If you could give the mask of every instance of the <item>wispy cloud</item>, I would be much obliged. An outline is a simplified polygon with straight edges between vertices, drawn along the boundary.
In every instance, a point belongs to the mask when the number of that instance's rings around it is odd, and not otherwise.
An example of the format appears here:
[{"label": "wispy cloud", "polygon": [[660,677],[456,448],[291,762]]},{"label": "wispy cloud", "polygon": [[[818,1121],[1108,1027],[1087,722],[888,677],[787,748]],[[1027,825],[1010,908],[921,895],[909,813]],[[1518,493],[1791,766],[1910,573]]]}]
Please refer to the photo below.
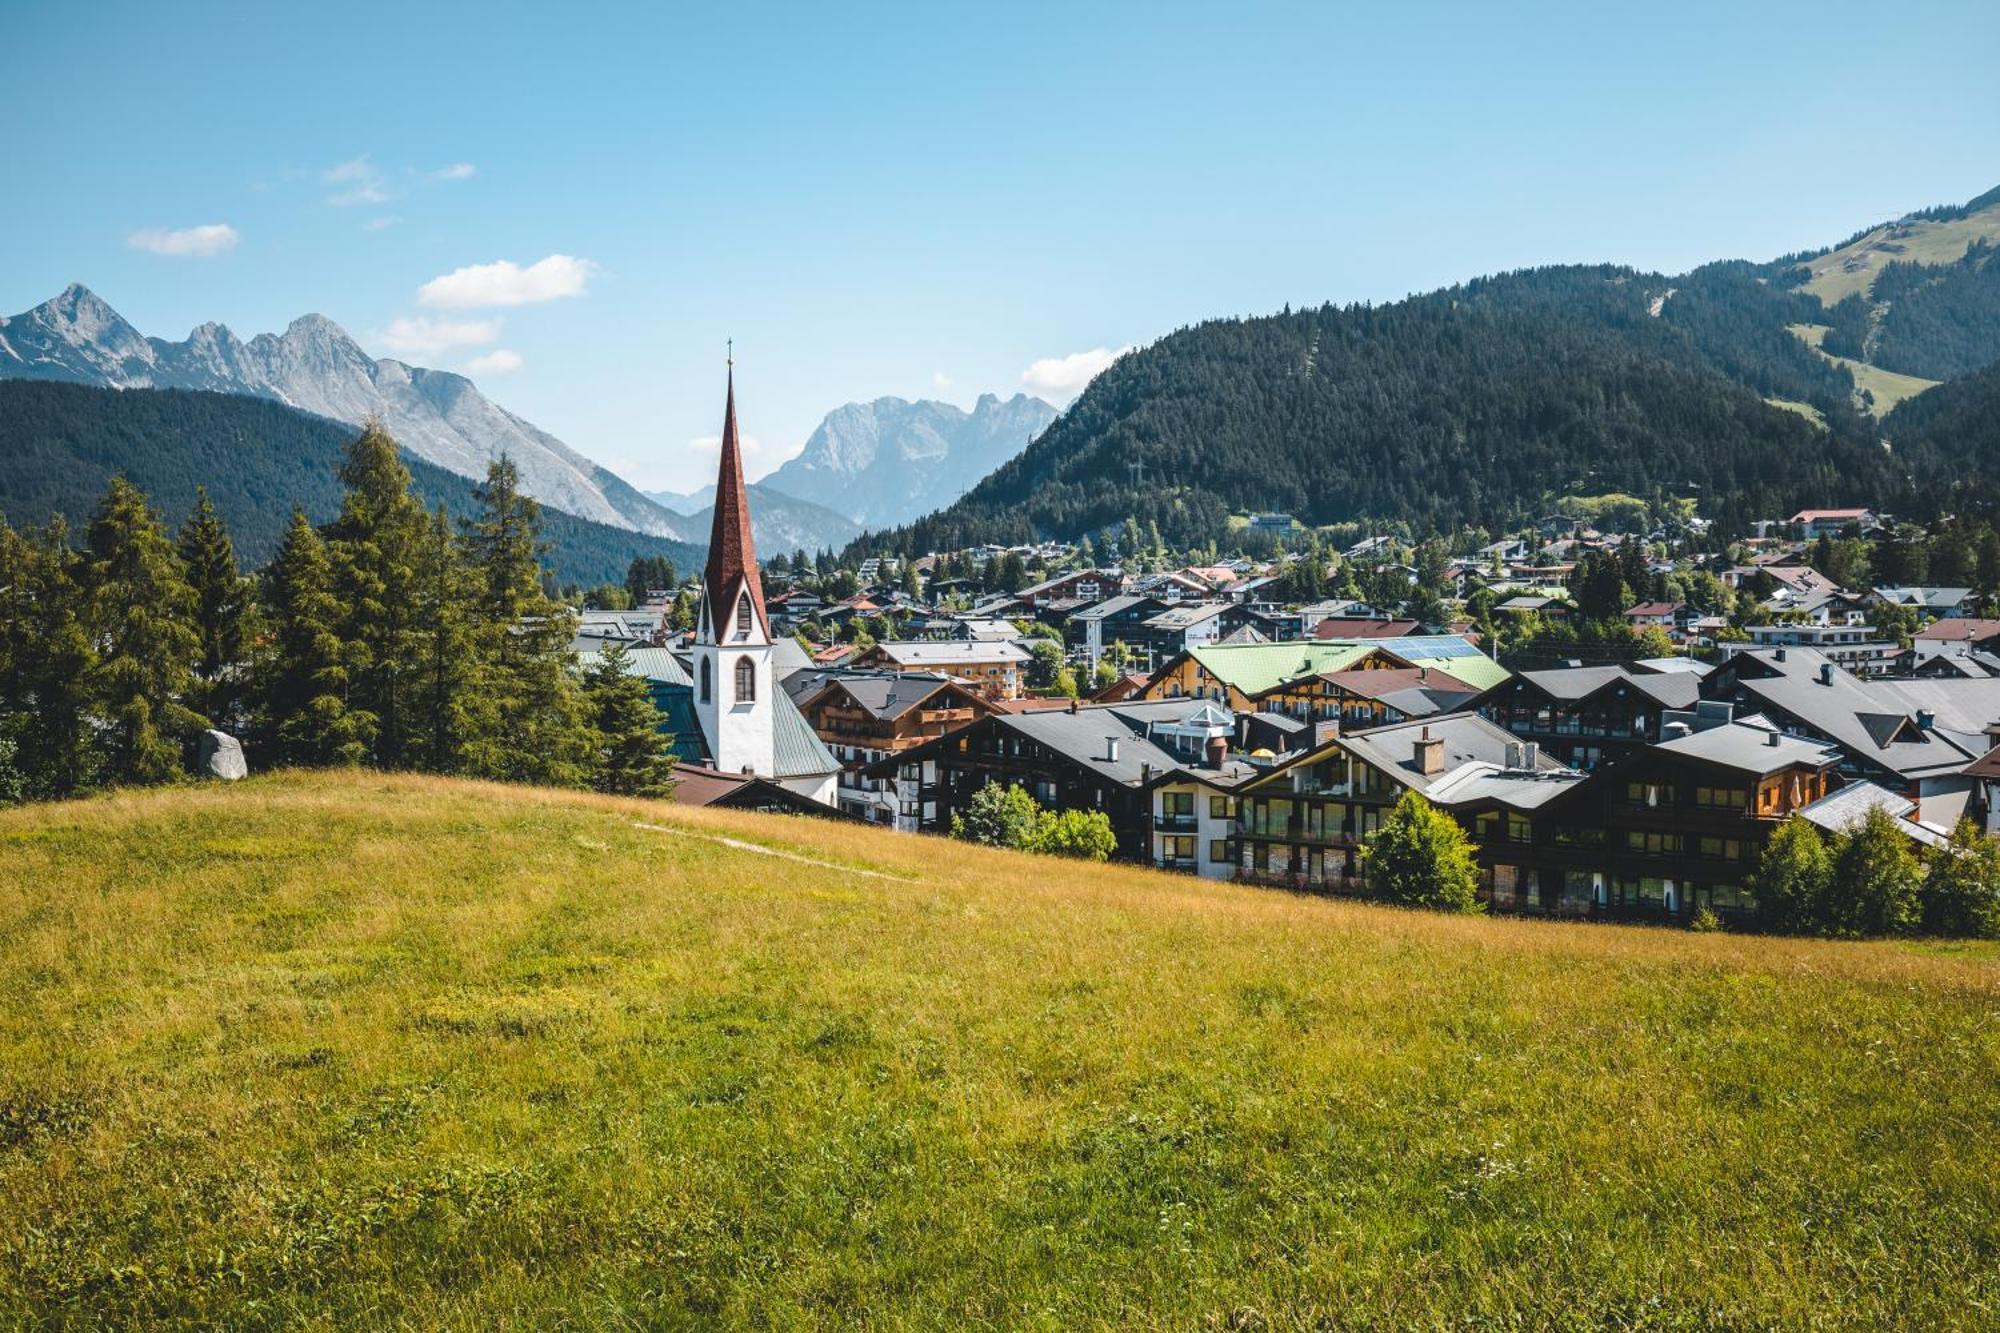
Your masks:
[{"label": "wispy cloud", "polygon": [[175,257],[212,257],[234,248],[240,241],[240,234],[231,225],[218,223],[173,230],[157,228],[144,228],[129,234],[127,242],[130,247],[159,255]]},{"label": "wispy cloud", "polygon": [[319,175],[323,183],[337,188],[326,198],[329,204],[336,207],[379,204],[389,199],[383,172],[365,154],[323,170]]},{"label": "wispy cloud", "polygon": [[427,173],[428,179],[435,182],[454,182],[470,179],[476,175],[477,171],[475,164],[468,162],[457,162]]},{"label": "wispy cloud", "polygon": [[362,224],[364,230],[373,232],[385,230],[401,224],[404,220],[401,216],[393,215],[386,215],[372,218]]},{"label": "wispy cloud", "polygon": [[591,261],[554,253],[525,268],[509,260],[463,267],[424,283],[418,292],[419,304],[435,308],[460,309],[523,305],[582,295],[598,267]]},{"label": "wispy cloud", "polygon": [[491,352],[472,359],[465,364],[465,370],[476,375],[497,376],[515,373],[524,367],[524,358],[512,349],[498,348]]},{"label": "wispy cloud", "polygon": [[498,340],[503,322],[499,319],[454,321],[433,319],[422,316],[405,316],[396,319],[372,337],[372,341],[399,355],[432,358],[455,349],[489,344]]},{"label": "wispy cloud", "polygon": [[1038,359],[1026,368],[1021,375],[1022,384],[1062,405],[1079,395],[1091,380],[1131,349],[1130,345],[1114,350],[1101,347],[1064,356]]},{"label": "wispy cloud", "polygon": [[951,377],[945,371],[940,370],[934,371],[931,378],[933,386],[939,389],[949,388],[953,382]]}]

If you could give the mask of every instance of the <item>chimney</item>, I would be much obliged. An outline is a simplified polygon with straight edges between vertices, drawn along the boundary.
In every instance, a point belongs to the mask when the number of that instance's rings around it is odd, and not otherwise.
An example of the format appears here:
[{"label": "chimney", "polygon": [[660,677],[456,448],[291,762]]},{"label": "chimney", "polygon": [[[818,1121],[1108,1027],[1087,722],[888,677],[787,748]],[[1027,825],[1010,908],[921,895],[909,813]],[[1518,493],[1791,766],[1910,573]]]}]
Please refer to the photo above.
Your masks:
[{"label": "chimney", "polygon": [[1119,742],[1117,736],[1106,736],[1103,758],[1107,762],[1116,762],[1119,754]]},{"label": "chimney", "polygon": [[1773,650],[1773,660],[1777,662],[1782,662],[1786,661],[1786,651],[1784,647],[1779,647]]},{"label": "chimney", "polygon": [[1220,735],[1210,736],[1206,743],[1206,756],[1208,768],[1219,769],[1225,765],[1228,751],[1228,740]]},{"label": "chimney", "polygon": [[1069,701],[1067,711],[1073,715],[1079,713],[1080,703],[1078,699],[1073,698]]},{"label": "chimney", "polygon": [[1663,728],[1663,740],[1671,741],[1685,737],[1693,733],[1689,722],[1676,720],[1667,722]]},{"label": "chimney", "polygon": [[1520,769],[1523,765],[1524,750],[1520,742],[1510,741],[1505,746],[1505,768],[1512,770]]},{"label": "chimney", "polygon": [[1414,744],[1414,761],[1419,772],[1428,777],[1442,772],[1444,765],[1444,743],[1442,739],[1432,739],[1427,725],[1422,728],[1421,736]]},{"label": "chimney", "polygon": [[1835,667],[1832,662],[1821,663],[1819,670],[1819,683],[1829,686],[1833,683]]},{"label": "chimney", "polygon": [[1777,748],[1781,742],[1781,734],[1774,729],[1768,732],[1765,744],[1770,748]]},{"label": "chimney", "polygon": [[1530,741],[1522,744],[1523,759],[1522,768],[1531,771],[1537,769],[1539,756],[1539,743]]},{"label": "chimney", "polygon": [[1928,709],[1919,709],[1916,715],[1916,723],[1919,729],[1927,731],[1934,729],[1935,723],[1935,715],[1933,711]]}]

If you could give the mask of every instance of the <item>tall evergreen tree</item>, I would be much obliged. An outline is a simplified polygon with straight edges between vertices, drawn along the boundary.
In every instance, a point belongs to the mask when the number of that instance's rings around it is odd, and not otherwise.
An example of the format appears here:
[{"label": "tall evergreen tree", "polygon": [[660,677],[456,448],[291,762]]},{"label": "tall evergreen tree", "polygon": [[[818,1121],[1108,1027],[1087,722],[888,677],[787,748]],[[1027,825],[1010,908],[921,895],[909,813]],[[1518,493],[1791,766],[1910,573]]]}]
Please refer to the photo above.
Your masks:
[{"label": "tall evergreen tree", "polygon": [[417,558],[417,625],[413,635],[418,656],[413,665],[410,763],[435,772],[460,771],[477,722],[474,690],[478,689],[479,647],[473,624],[474,573],[466,561],[462,544],[442,504],[431,514]]},{"label": "tall evergreen tree", "polygon": [[646,680],[631,671],[630,655],[622,644],[614,644],[602,652],[583,675],[597,738],[597,749],[590,784],[601,792],[644,797],[663,797],[672,790],[674,762],[671,737],[660,731],[661,713],[653,703]]},{"label": "tall evergreen tree", "polygon": [[188,705],[197,685],[195,669],[201,646],[195,626],[196,602],[179,556],[160,519],[137,488],[122,477],[112,479],[88,533],[89,627],[101,653],[89,681],[107,725],[108,776],[122,782],[163,782],[181,773],[184,746],[206,721]]},{"label": "tall evergreen tree", "polygon": [[369,423],[350,446],[337,476],[346,489],[339,514],[324,532],[342,619],[336,630],[346,658],[348,707],[374,718],[368,757],[384,768],[399,768],[410,763],[410,729],[422,720],[413,716],[410,675],[416,652],[419,564],[428,523],[426,512],[410,493],[411,475],[398,456],[396,443],[379,424]]},{"label": "tall evergreen tree", "polygon": [[477,695],[484,714],[467,751],[472,772],[496,779],[575,787],[588,779],[594,742],[581,687],[573,668],[570,647],[576,632],[575,614],[549,597],[543,587],[539,538],[540,506],[520,491],[515,465],[504,457],[494,462],[478,491],[481,512],[466,525],[466,544],[474,571],[474,603],[482,673]]},{"label": "tall evergreen tree", "polygon": [[334,573],[327,546],[301,510],[295,510],[287,534],[263,575],[262,595],[269,632],[268,647],[256,670],[261,737],[279,762],[313,765],[360,763],[370,752],[377,719],[365,709],[350,706],[349,656],[338,635],[343,616],[334,588]]},{"label": "tall evergreen tree", "polygon": [[1871,807],[1863,821],[1841,837],[1833,861],[1824,915],[1825,925],[1838,934],[1886,935],[1911,933],[1920,922],[1920,870],[1907,837],[1885,810]]},{"label": "tall evergreen tree", "polygon": [[205,487],[197,487],[196,503],[178,534],[177,547],[195,597],[195,628],[200,646],[195,664],[197,705],[218,727],[233,728],[238,724],[242,691],[238,672],[244,656],[251,608],[248,582],[239,569],[232,539],[211,502]]},{"label": "tall evergreen tree", "polygon": [[84,582],[84,559],[71,545],[66,522],[58,513],[29,546],[27,609],[34,622],[27,640],[29,651],[16,679],[27,716],[19,734],[17,760],[30,798],[61,798],[90,790],[101,779],[103,767],[92,706],[92,682],[98,659],[95,640],[87,624],[89,606]]}]

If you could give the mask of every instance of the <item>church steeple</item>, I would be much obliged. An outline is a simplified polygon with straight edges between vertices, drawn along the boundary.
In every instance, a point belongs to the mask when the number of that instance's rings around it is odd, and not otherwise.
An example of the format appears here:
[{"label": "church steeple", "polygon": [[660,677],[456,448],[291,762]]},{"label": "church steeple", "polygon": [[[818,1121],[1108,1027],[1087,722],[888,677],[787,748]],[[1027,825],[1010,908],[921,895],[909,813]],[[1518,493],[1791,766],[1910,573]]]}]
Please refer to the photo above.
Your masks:
[{"label": "church steeple", "polygon": [[723,643],[732,638],[743,596],[747,591],[757,636],[769,638],[768,622],[755,553],[743,473],[733,385],[733,354],[729,361],[727,398],[707,564],[705,568],[703,621],[714,642]]}]

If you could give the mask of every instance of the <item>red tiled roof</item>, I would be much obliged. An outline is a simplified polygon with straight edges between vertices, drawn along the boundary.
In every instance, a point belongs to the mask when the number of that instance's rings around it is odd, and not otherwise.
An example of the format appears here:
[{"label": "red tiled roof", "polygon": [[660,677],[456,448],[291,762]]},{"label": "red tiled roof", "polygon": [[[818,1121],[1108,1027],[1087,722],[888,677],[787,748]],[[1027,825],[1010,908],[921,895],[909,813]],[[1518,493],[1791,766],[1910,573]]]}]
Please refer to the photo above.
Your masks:
[{"label": "red tiled roof", "polygon": [[1647,617],[1670,616],[1680,610],[1680,604],[1670,602],[1657,601],[1653,602],[1644,602],[1633,606],[1624,613],[1626,617]]},{"label": "red tiled roof", "polygon": [[1419,634],[1423,631],[1419,621],[1407,619],[1375,619],[1344,617],[1331,617],[1321,620],[1312,632],[1315,639],[1359,638],[1398,638]]},{"label": "red tiled roof", "polygon": [[1912,636],[1916,639],[1944,642],[1972,642],[2000,636],[2000,619],[1947,618],[1936,621],[1919,630]]}]

